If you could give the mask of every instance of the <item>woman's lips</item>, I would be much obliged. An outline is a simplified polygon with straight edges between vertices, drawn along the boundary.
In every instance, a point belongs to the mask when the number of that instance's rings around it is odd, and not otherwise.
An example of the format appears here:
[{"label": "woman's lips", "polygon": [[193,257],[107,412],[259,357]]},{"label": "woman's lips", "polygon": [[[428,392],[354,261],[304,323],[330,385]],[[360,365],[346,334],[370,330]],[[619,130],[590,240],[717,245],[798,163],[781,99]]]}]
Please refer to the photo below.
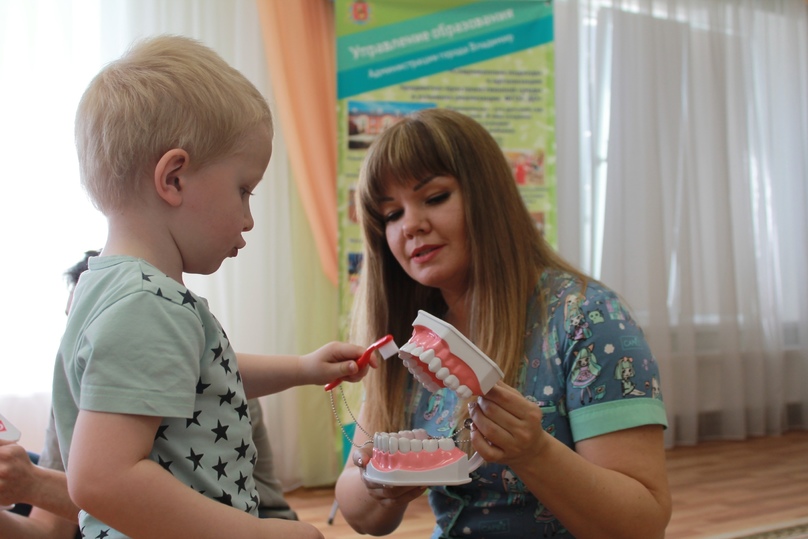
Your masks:
[{"label": "woman's lips", "polygon": [[426,246],[414,250],[411,256],[411,259],[416,262],[426,262],[430,260],[436,256],[438,252],[442,249],[442,246]]}]

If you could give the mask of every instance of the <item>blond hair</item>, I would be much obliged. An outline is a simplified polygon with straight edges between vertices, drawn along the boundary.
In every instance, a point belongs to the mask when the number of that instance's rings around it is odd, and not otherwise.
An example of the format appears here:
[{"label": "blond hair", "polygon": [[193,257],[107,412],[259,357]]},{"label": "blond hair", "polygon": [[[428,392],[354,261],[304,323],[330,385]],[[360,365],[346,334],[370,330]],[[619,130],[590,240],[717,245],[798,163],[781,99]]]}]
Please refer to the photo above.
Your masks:
[{"label": "blond hair", "polygon": [[[447,175],[456,178],[463,196],[470,262],[468,337],[503,369],[507,383],[514,386],[523,360],[528,300],[544,268],[559,268],[586,280],[584,276],[562,259],[542,237],[522,200],[509,165],[496,141],[478,122],[460,113],[444,109],[427,109],[409,115],[385,130],[370,147],[361,170],[357,188],[358,216],[364,239],[362,272],[351,318],[351,338],[358,343],[366,344],[390,332],[400,346],[411,337],[412,323],[419,308],[443,317],[447,307],[438,289],[425,287],[409,277],[396,261],[386,242],[384,217],[379,211],[379,201],[390,184],[403,185],[433,175]],[[367,428],[390,431],[406,428],[409,419],[405,395],[409,374],[399,361],[385,361],[366,378]]]},{"label": "blond hair", "polygon": [[76,115],[75,133],[82,183],[96,207],[105,214],[116,213],[138,197],[144,177],[149,177],[160,158],[170,149],[181,148],[190,154],[195,169],[236,152],[246,133],[259,125],[266,126],[272,136],[272,118],[266,100],[247,78],[228,64],[216,52],[197,41],[183,36],[163,35],[138,41],[120,59],[105,66],[91,82],[81,98]]}]

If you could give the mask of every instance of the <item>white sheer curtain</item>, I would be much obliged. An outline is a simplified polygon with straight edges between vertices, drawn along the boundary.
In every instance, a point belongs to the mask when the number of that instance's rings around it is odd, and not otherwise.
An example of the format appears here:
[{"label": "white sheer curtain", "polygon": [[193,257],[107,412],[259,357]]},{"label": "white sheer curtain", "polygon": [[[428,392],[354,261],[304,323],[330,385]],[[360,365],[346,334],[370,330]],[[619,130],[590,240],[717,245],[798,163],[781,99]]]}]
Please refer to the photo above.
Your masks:
[{"label": "white sheer curtain", "polygon": [[710,438],[738,439],[808,427],[808,285],[804,276],[808,261],[808,9],[804,0],[558,0],[556,30],[559,108],[560,199],[581,218],[562,237],[562,251],[625,296],[644,328],[663,370],[663,388],[669,414],[668,444],[692,444]]},{"label": "white sheer curtain", "polygon": [[[47,416],[53,359],[63,327],[66,290],[60,274],[88,249],[102,247],[106,233],[104,221],[86,199],[79,184],[72,130],[73,118],[78,99],[91,78],[107,62],[120,56],[135,38],[163,33],[182,34],[202,40],[248,77],[273,103],[255,1],[170,0],[36,1],[0,0],[2,35],[0,102],[3,120],[1,150],[5,169],[2,202],[3,280],[6,284],[3,325],[10,346],[3,358],[0,380],[0,411],[24,430],[23,445],[38,451]],[[257,227],[246,236],[248,247],[234,260],[228,260],[214,276],[187,276],[186,285],[208,299],[238,351],[261,353],[295,353],[294,280],[291,251],[290,177],[283,138],[277,118],[273,154],[266,176],[252,202]],[[300,463],[297,432],[298,418],[294,391],[264,399],[264,417],[272,436],[278,476],[287,487],[299,484]]]}]

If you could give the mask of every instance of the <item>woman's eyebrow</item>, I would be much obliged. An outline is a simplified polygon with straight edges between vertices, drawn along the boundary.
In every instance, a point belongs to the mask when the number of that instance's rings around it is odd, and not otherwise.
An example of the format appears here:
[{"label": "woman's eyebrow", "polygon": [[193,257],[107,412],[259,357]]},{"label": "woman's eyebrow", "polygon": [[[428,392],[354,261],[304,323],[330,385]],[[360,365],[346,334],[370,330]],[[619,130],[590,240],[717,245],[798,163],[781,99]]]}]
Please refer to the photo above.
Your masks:
[{"label": "woman's eyebrow", "polygon": [[[426,185],[437,177],[437,175],[433,174],[417,182],[413,188],[413,191],[417,191]],[[393,197],[381,196],[378,200],[379,203],[381,203],[393,201]]]},{"label": "woman's eyebrow", "polygon": [[434,174],[431,175],[419,181],[413,188],[414,191],[417,191],[423,187],[432,180],[438,176]]}]

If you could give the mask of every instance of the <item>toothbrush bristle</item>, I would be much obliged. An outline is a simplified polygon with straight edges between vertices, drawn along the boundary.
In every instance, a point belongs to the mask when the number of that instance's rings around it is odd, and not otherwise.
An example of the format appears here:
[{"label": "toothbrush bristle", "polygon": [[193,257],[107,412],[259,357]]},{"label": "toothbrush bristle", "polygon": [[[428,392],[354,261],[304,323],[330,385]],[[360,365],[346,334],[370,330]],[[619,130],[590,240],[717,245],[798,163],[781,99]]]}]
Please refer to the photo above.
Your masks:
[{"label": "toothbrush bristle", "polygon": [[378,348],[378,351],[385,360],[394,355],[398,353],[399,349],[395,342],[391,340]]}]

